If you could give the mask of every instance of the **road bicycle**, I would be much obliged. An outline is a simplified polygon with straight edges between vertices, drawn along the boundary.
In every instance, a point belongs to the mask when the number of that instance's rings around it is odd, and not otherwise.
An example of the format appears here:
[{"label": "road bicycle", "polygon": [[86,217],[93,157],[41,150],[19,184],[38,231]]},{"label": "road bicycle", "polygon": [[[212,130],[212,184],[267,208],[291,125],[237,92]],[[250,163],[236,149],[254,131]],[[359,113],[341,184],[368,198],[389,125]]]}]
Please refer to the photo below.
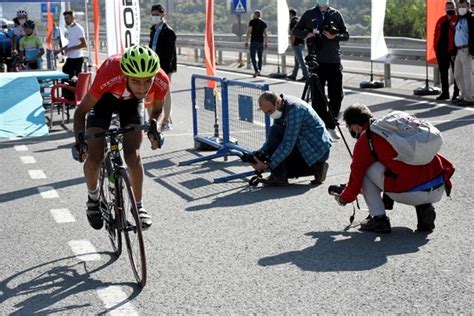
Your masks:
[{"label": "road bicycle", "polygon": [[147,276],[146,259],[141,220],[138,214],[138,210],[130,182],[127,170],[123,165],[123,160],[120,152],[122,148],[123,134],[130,132],[137,131],[149,130],[150,125],[141,125],[137,126],[121,128],[113,128],[103,132],[85,135],[85,140],[97,138],[106,138],[105,147],[105,157],[100,170],[99,184],[100,192],[100,202],[102,215],[109,238],[114,252],[118,258],[122,252],[122,234],[123,234],[129,258],[134,275],[137,282],[140,287],[145,287]]}]

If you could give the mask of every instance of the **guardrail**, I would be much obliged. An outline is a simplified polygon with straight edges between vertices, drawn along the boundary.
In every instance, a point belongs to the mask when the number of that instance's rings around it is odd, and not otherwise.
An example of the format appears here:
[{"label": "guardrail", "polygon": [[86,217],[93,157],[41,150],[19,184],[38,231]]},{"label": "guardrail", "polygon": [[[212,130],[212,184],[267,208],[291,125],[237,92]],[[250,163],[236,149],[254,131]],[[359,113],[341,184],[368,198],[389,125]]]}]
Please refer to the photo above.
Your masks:
[{"label": "guardrail", "polygon": [[[386,62],[373,62],[384,65],[384,78],[386,87],[391,87],[391,64],[425,66],[426,46],[426,41],[418,39],[399,37],[385,37],[389,53]],[[215,34],[216,63],[223,64],[225,57],[225,53],[229,52],[238,53],[241,61],[245,59],[241,57],[246,56],[245,60],[248,70],[251,67],[249,49],[244,46],[244,36],[239,37],[234,34]],[[340,42],[341,48],[342,58],[346,60],[363,61],[370,62],[370,37],[366,36],[352,36],[348,41]],[[189,54],[193,56],[194,63],[203,63],[204,53],[204,34],[193,34],[179,33],[177,36],[177,43],[178,54],[182,54],[184,50]],[[264,55],[264,64],[269,64],[268,56],[277,56],[277,35],[269,35],[269,46]],[[284,54],[280,55],[280,62],[284,73],[286,70],[288,57],[293,58],[293,51],[290,46]],[[100,35],[99,48],[102,53],[106,51],[106,33],[101,31]],[[149,33],[141,33],[141,43],[149,43]],[[435,69],[434,74],[435,82],[439,82],[437,67],[436,65],[428,65]],[[93,48],[93,41],[91,37],[90,42],[90,47]]]}]

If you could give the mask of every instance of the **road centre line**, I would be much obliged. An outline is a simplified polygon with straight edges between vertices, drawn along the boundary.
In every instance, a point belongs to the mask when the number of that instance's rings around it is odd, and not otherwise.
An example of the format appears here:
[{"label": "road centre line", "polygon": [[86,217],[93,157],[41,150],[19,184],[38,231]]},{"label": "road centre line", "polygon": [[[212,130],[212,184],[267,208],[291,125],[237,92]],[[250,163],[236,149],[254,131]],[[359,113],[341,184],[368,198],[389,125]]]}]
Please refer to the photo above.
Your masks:
[{"label": "road centre line", "polygon": [[50,212],[56,222],[57,223],[61,224],[62,223],[66,223],[75,222],[76,220],[75,218],[69,210],[70,209],[64,208],[60,209],[51,209]]},{"label": "road centre line", "polygon": [[74,254],[79,260],[84,261],[97,261],[101,260],[101,255],[97,253],[97,251],[93,244],[88,240],[72,240],[68,242],[68,244]]},{"label": "road centre line", "polygon": [[29,176],[30,174],[31,179],[35,180],[36,179],[46,179],[47,177],[45,173],[41,170],[28,170]]},{"label": "road centre line", "polygon": [[42,197],[45,199],[59,198],[59,196],[56,190],[51,186],[41,186],[37,188]]},{"label": "road centre line", "polygon": [[96,290],[99,297],[102,301],[107,311],[107,315],[139,315],[135,309],[132,304],[127,298],[127,294],[117,285],[102,287],[97,288]]},{"label": "road centre line", "polygon": [[36,162],[35,158],[32,156],[21,156],[20,158],[23,164],[35,164]]}]

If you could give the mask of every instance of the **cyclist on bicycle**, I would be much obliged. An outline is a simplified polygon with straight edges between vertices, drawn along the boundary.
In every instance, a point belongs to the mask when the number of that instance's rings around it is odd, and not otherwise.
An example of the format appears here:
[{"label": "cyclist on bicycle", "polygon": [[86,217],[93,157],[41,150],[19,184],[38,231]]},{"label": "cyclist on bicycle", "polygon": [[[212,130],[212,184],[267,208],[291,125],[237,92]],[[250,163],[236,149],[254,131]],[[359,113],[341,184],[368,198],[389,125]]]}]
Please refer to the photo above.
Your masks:
[{"label": "cyclist on bicycle", "polygon": [[[161,126],[156,123],[162,111],[165,96],[169,87],[169,80],[164,71],[160,69],[160,63],[158,55],[152,50],[145,46],[136,45],[127,49],[123,55],[114,55],[105,60],[97,72],[96,77],[90,89],[76,110],[74,116],[74,130],[76,142],[72,149],[74,157],[81,162],[85,160],[84,171],[88,190],[87,217],[90,224],[94,229],[101,229],[103,225],[99,202],[99,187],[98,182],[101,164],[104,158],[105,138],[90,139],[86,145],[79,136],[85,129],[87,112],[87,133],[98,133],[108,130],[114,112],[119,114],[121,127],[126,127],[143,124],[143,101],[146,96],[153,97],[152,111],[150,115],[150,125],[157,130],[148,133],[152,149],[161,148]],[[124,133],[123,144],[124,157],[129,171],[130,179],[144,230],[152,225],[151,217],[145,209],[142,202],[143,168],[140,153],[140,148],[143,138],[143,133],[139,131]]]}]

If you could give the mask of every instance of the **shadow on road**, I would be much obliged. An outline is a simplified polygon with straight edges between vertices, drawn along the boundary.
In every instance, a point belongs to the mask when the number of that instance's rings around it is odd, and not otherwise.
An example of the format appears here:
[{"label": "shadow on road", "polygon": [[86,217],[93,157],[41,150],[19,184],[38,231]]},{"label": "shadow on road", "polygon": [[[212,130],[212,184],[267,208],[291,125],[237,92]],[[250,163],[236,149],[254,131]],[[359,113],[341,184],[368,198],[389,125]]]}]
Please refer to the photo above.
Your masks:
[{"label": "shadow on road", "polygon": [[[72,301],[75,295],[100,288],[111,286],[125,286],[132,289],[132,293],[125,299],[114,306],[104,311],[104,313],[108,313],[112,312],[138,295],[141,290],[138,285],[134,283],[124,282],[113,283],[109,282],[103,282],[97,279],[93,278],[93,274],[107,267],[117,260],[115,255],[107,252],[98,253],[110,258],[100,266],[91,270],[85,261],[76,262],[77,258],[73,256],[63,258],[40,264],[17,273],[0,282],[0,305],[10,299],[25,296],[26,298],[15,305],[16,311],[11,311],[10,315],[23,315],[44,314],[44,315],[63,312],[74,313],[74,309],[79,314],[83,313],[81,309],[91,304],[72,304],[64,306],[64,300]],[[62,307],[53,307],[57,304]]]},{"label": "shadow on road", "polygon": [[426,234],[416,233],[407,228],[399,227],[392,227],[392,234],[378,234],[372,233],[331,231],[321,232],[310,232],[304,235],[310,236],[316,240],[315,245],[298,251],[292,251],[283,253],[273,256],[266,257],[259,260],[258,264],[262,266],[270,266],[290,263],[295,265],[305,271],[323,272],[346,271],[361,271],[373,269],[381,266],[387,262],[387,257],[390,256],[417,252],[421,246],[425,245],[429,241]]}]

